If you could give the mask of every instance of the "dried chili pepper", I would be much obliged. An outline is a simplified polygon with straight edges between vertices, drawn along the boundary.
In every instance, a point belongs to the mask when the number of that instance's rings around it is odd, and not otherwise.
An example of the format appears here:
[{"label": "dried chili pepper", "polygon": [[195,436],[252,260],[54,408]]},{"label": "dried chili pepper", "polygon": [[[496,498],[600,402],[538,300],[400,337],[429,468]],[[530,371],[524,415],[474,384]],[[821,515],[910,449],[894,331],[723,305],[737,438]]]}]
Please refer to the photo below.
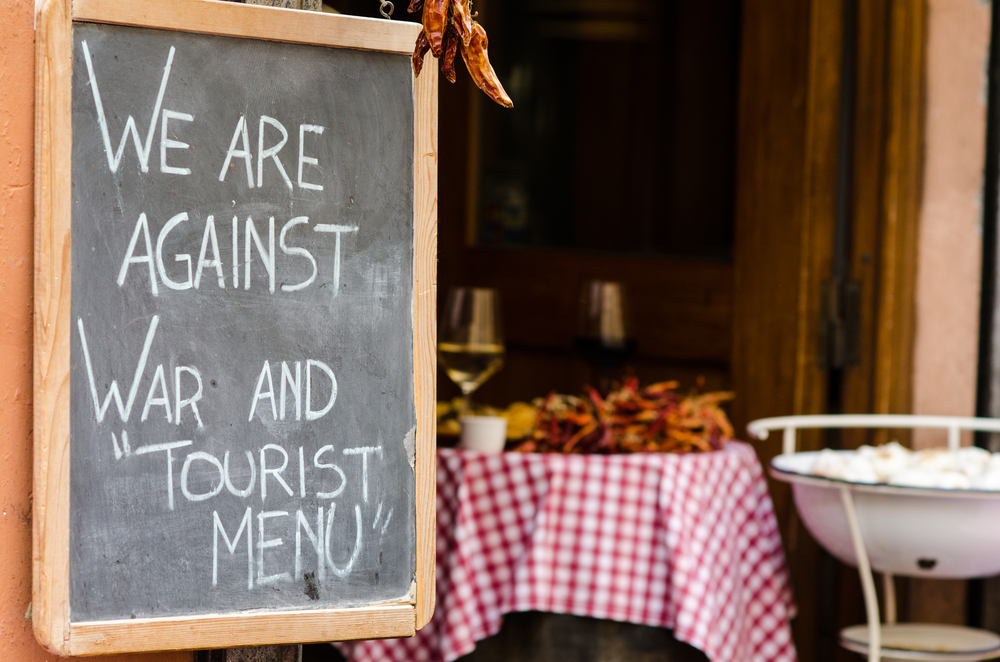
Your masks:
[{"label": "dried chili pepper", "polygon": [[412,63],[415,77],[419,75],[422,69],[424,57],[430,48],[429,40],[428,42],[425,30],[421,30],[416,42],[415,49],[412,58]]},{"label": "dried chili pepper", "polygon": [[478,22],[472,21],[472,38],[468,46],[461,46],[460,49],[467,68],[473,80],[479,88],[499,105],[509,108],[514,105],[503,88],[493,69],[488,57],[488,40],[485,31]]},{"label": "dried chili pepper", "polygon": [[445,32],[443,47],[443,53],[440,62],[441,72],[448,81],[452,83],[456,82],[456,73],[454,64],[461,38],[458,33],[453,24],[449,24]]},{"label": "dried chili pepper", "polygon": [[473,20],[469,0],[452,0],[452,20],[449,25],[454,27],[462,41],[463,45],[468,46],[473,36]]},{"label": "dried chili pepper", "polygon": [[445,29],[447,25],[451,0],[424,0],[423,7],[422,22],[431,51],[435,57],[440,58],[442,54]]}]

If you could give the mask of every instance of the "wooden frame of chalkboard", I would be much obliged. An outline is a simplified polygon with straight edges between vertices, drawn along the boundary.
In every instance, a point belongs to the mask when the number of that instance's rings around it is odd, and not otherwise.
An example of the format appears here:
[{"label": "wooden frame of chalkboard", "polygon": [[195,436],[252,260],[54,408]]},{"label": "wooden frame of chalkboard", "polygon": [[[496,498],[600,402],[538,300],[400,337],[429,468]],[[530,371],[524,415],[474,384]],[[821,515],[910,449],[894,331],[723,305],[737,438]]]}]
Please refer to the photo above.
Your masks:
[{"label": "wooden frame of chalkboard", "polygon": [[[116,0],[45,0],[36,19],[36,228],[35,231],[33,605],[32,620],[37,639],[54,653],[70,655],[280,644],[282,643],[410,636],[429,621],[434,607],[434,564],[435,564],[435,306],[436,306],[437,73],[434,66],[415,79],[409,71],[409,55],[420,27],[415,24],[202,0],[136,1],[122,3]],[[165,68],[161,44],[191,43],[190,49],[201,48],[199,40],[209,40],[209,50],[218,47],[227,59],[217,67],[242,66],[248,56],[238,48],[245,44],[253,44],[250,54],[271,69],[262,81],[276,85],[295,78],[297,74],[284,75],[274,62],[310,58],[342,58],[326,70],[335,81],[359,81],[358,86],[374,79],[350,68],[368,66],[366,58],[388,62],[386,71],[395,71],[406,90],[402,104],[408,108],[403,123],[373,131],[380,150],[374,161],[357,157],[365,151],[352,152],[351,167],[369,168],[368,171],[351,171],[352,180],[378,179],[378,171],[392,168],[386,146],[402,137],[411,143],[404,156],[396,155],[401,173],[412,170],[411,182],[388,181],[384,177],[374,185],[386,191],[385,198],[397,196],[399,225],[410,233],[404,237],[407,250],[379,255],[383,262],[365,265],[379,277],[365,282],[366,286],[383,286],[370,301],[383,302],[376,312],[391,309],[390,304],[405,310],[403,332],[379,336],[381,330],[369,334],[382,344],[399,344],[399,365],[378,363],[378,356],[367,356],[369,373],[377,376],[404,367],[404,383],[393,406],[386,405],[385,411],[403,409],[398,417],[405,423],[411,418],[417,423],[398,445],[407,447],[397,453],[410,461],[405,481],[396,476],[383,479],[372,469],[372,485],[369,488],[368,460],[376,468],[384,445],[389,456],[389,441],[343,449],[331,443],[317,451],[311,465],[302,458],[306,457],[302,445],[286,442],[286,450],[277,442],[252,449],[259,452],[261,501],[266,495],[268,480],[273,494],[300,492],[305,497],[307,468],[312,473],[335,470],[341,474],[341,491],[350,482],[356,505],[344,504],[334,520],[335,503],[330,500],[337,492],[316,490],[315,495],[328,500],[320,504],[316,519],[310,519],[317,507],[310,501],[305,514],[300,510],[293,531],[285,534],[284,548],[277,532],[265,533],[265,523],[270,527],[286,514],[275,510],[251,514],[251,506],[246,507],[246,517],[223,523],[220,506],[214,511],[215,525],[209,518],[201,526],[215,536],[214,561],[206,560],[211,569],[204,590],[188,595],[197,604],[188,612],[182,591],[189,576],[206,573],[205,567],[177,566],[172,551],[162,564],[172,568],[173,576],[151,565],[142,572],[159,573],[156,585],[137,591],[135,575],[117,575],[95,562],[94,539],[102,537],[86,528],[107,509],[109,519],[117,516],[113,507],[101,501],[101,491],[92,484],[153,486],[140,471],[118,477],[114,469],[157,456],[162,469],[164,456],[169,487],[169,508],[174,509],[175,483],[189,481],[177,488],[178,511],[167,511],[166,500],[156,506],[172,516],[187,504],[193,507],[218,494],[235,499],[255,487],[257,455],[248,450],[235,449],[234,458],[249,462],[249,488],[231,485],[229,451],[225,451],[225,468],[221,449],[187,453],[179,479],[173,460],[179,469],[185,452],[184,444],[191,445],[191,441],[145,444],[139,432],[134,431],[131,448],[124,429],[141,375],[146,409],[170,421],[172,412],[177,426],[197,418],[197,430],[193,432],[195,448],[202,428],[212,428],[212,423],[203,426],[197,405],[200,401],[202,414],[208,419],[208,396],[200,400],[203,384],[197,366],[178,364],[179,357],[164,359],[156,371],[142,372],[158,323],[165,334],[171,321],[169,310],[156,307],[170,303],[167,297],[191,292],[192,255],[173,252],[179,266],[164,266],[161,252],[168,225],[171,229],[185,220],[161,218],[158,241],[152,212],[125,219],[125,207],[135,206],[131,197],[145,195],[146,164],[150,161],[150,146],[158,144],[159,154],[154,148],[150,172],[183,174],[186,157],[204,158],[195,141],[184,142],[183,132],[177,128],[197,126],[197,113],[179,106],[168,109],[170,89],[164,95],[172,59],[176,72],[169,85],[189,85],[199,71],[208,76],[216,63],[184,71],[182,56],[187,52],[179,45],[175,59],[173,45]],[[244,296],[238,310],[234,305],[232,320],[245,320],[239,329],[229,329],[227,339],[242,331],[246,338],[245,327],[266,327],[278,313],[267,308],[266,274],[260,264],[270,270],[270,293],[289,291],[289,296],[302,296],[304,313],[297,314],[295,304],[282,303],[281,313],[307,321],[326,318],[311,316],[318,300],[292,290],[305,288],[304,281],[290,286],[287,282],[275,288],[275,255],[290,260],[297,256],[299,271],[311,261],[315,281],[316,261],[302,245],[286,246],[286,232],[290,235],[310,227],[324,238],[337,240],[312,251],[336,263],[333,296],[346,291],[341,301],[350,301],[351,241],[360,246],[365,240],[377,247],[379,238],[392,235],[391,230],[379,229],[374,238],[362,239],[363,228],[318,223],[303,216],[288,220],[289,213],[278,219],[283,255],[274,251],[275,218],[270,219],[270,247],[268,252],[267,213],[281,214],[259,200],[242,211],[238,224],[233,213],[233,287],[226,286],[226,296]],[[227,181],[243,179],[241,168],[246,167],[246,184],[262,193],[261,178],[267,173],[282,191],[282,180],[293,193],[287,197],[288,206],[309,208],[308,196],[322,190],[321,179],[338,168],[322,168],[319,141],[324,136],[320,121],[287,122],[278,113],[294,104],[298,96],[268,107],[276,108],[272,117],[249,117],[251,106],[257,102],[240,100],[231,104],[247,113],[247,119],[241,116],[234,132],[232,122],[218,129],[227,145],[232,137],[226,162],[234,173]],[[362,378],[340,376],[340,396],[331,359],[302,357],[300,362],[274,355],[274,383],[266,360],[253,393],[250,424],[265,420],[272,432],[286,422],[285,388],[288,385],[299,407],[299,392],[305,386],[306,422],[317,423],[334,405],[349,397],[353,383]],[[114,241],[100,234],[89,235],[88,217],[83,212],[102,180],[88,171],[108,170],[119,178],[109,192],[118,197],[107,214],[120,216],[126,241],[132,235],[117,286],[123,292],[121,300],[133,306],[134,300],[156,303],[148,311],[137,313],[130,308],[125,313],[136,318],[123,321],[115,328],[118,299],[106,301],[89,290],[87,281],[76,274],[100,268],[100,263],[87,262],[86,247],[97,254],[96,247]],[[138,50],[120,52],[136,60],[127,64],[140,70],[144,53],[155,53],[159,62],[151,77],[137,79],[154,93],[159,82],[159,97],[146,136],[146,120],[141,118],[149,110],[114,109],[114,79],[118,75],[99,70],[114,65],[111,56],[118,56],[108,50],[99,51],[102,43],[139,44]],[[399,581],[405,580],[407,590],[387,599],[377,594],[368,598],[368,589],[380,583],[378,572],[350,572],[363,537],[362,528],[390,536],[398,529],[409,558],[400,562]],[[124,393],[125,384],[132,383],[127,407],[108,369],[102,376],[100,365],[91,366],[91,354],[98,355],[106,336],[124,338],[119,351],[132,351],[136,336],[141,347],[145,336],[143,356],[134,376],[116,372]],[[205,223],[197,271],[213,287],[218,276],[219,289],[224,286],[220,249],[212,243],[229,230],[228,219],[220,207],[218,228],[210,215]],[[78,447],[86,442],[81,414],[74,413],[75,396],[98,422],[104,415],[121,417],[119,430],[105,435],[101,461],[83,456]],[[102,165],[105,154],[95,141],[100,158],[90,164],[73,132],[80,120],[77,113],[86,100],[88,112],[100,115],[108,164]],[[247,544],[242,581],[252,597],[250,603],[234,591],[230,602],[214,603],[205,596],[218,589],[214,572],[218,570],[220,585]],[[375,512],[374,495],[369,503],[369,493],[385,487],[387,493],[394,482],[407,498],[402,501],[412,509],[412,519],[399,513],[390,527],[391,510],[383,510],[381,502]],[[329,589],[312,580],[299,569],[300,547],[315,549],[315,563],[327,570]],[[205,209],[183,187],[165,188],[162,196],[180,209],[188,208],[192,220]],[[264,574],[266,555],[295,548],[295,576],[290,568],[284,573]],[[390,85],[357,88],[370,91],[364,113],[355,114],[370,117],[396,93]],[[356,544],[348,562],[335,558],[339,552],[329,541],[334,527],[339,526],[336,542],[342,534],[349,553],[357,513]],[[396,299],[384,281],[391,281],[385,270],[397,262],[410,268],[402,268],[404,285]],[[154,540],[164,550],[170,549],[171,539],[189,535],[185,527],[164,528]],[[315,209],[326,203],[349,214],[351,205],[363,202],[347,195],[353,189],[345,188],[343,200],[313,200]],[[186,328],[186,335],[178,335],[186,346],[195,346],[204,337],[210,343],[212,329]],[[300,580],[305,577],[306,600],[315,600],[320,590],[336,594],[338,590],[348,597],[330,597],[334,604],[302,602]],[[364,481],[353,474],[345,479],[343,470],[333,466],[330,457],[345,465],[353,461],[358,468],[364,463]],[[367,216],[361,213],[362,222],[380,223],[379,202],[383,196],[374,196],[366,189],[369,199],[375,199]],[[243,246],[237,247],[237,233],[245,227],[245,283],[236,274]],[[306,83],[299,88],[286,88],[306,96],[328,86],[304,76]],[[145,604],[145,595],[163,584],[176,584],[178,592],[151,597]],[[256,254],[254,287],[263,287],[261,299],[251,299],[251,254]],[[285,141],[276,142],[279,130],[298,153],[276,154]],[[75,33],[85,31],[92,48],[76,48]],[[142,557],[142,550],[132,548],[118,550],[126,561]],[[379,315],[354,310],[342,318],[374,319]],[[244,309],[256,306],[261,311],[258,317],[239,317]],[[321,350],[338,342],[334,332],[324,336]],[[199,469],[218,476],[198,486]],[[121,135],[116,161],[108,135],[110,126],[116,143]],[[192,299],[176,310],[198,311],[198,302]],[[325,409],[313,410],[310,399],[327,399]],[[221,301],[221,289],[205,294],[205,301]],[[343,117],[354,117],[349,111],[350,98],[338,107]],[[330,129],[342,116],[327,117],[327,135],[337,134]],[[343,420],[327,432],[333,438],[347,425]],[[100,532],[108,540],[120,537],[112,527]],[[285,461],[278,469],[267,463],[283,453]],[[157,529],[161,521],[150,515],[149,526],[132,527]],[[105,75],[101,83],[105,96],[103,109],[96,81]],[[141,289],[152,284],[152,297],[157,295],[156,282],[160,282],[160,298],[150,298],[150,292]],[[306,437],[310,429],[305,421],[295,430]],[[71,478],[86,475],[88,485],[77,485]],[[197,380],[197,395],[182,391]],[[258,134],[253,146],[247,140],[248,129]],[[381,382],[366,384],[360,391],[373,391]],[[157,261],[148,237],[153,228]],[[323,392],[319,383],[328,378],[333,382]],[[226,86],[227,77],[218,78],[212,85]],[[207,259],[206,246],[212,246],[215,259]],[[360,399],[356,409],[363,410],[365,402],[381,401]],[[259,215],[256,222],[248,216],[250,207]],[[130,612],[130,599],[143,604]],[[344,145],[352,145],[350,135],[340,137]],[[276,406],[280,380],[281,415]],[[186,285],[183,282],[183,261],[187,261]],[[127,506],[133,510],[144,506],[138,501]],[[381,408],[374,417],[375,424],[382,420]],[[299,328],[289,321],[289,335]],[[217,178],[222,181],[226,176],[226,165]],[[340,96],[316,97],[340,101]],[[378,550],[377,563],[382,564],[382,552]],[[110,353],[117,345],[103,345]],[[89,370],[91,389],[85,387]],[[142,416],[143,425],[153,425],[146,422],[147,411]],[[143,395],[137,396],[136,407],[142,403]],[[142,252],[142,234],[148,251]],[[214,378],[205,390],[217,386]],[[281,471],[290,465],[284,481]],[[321,270],[319,281],[330,274]],[[287,173],[279,159],[286,158]],[[278,128],[283,121],[292,129]],[[405,55],[405,75],[400,61]],[[326,543],[323,543],[323,527],[326,526]],[[135,357],[123,360],[135,365]],[[230,206],[240,209],[235,198]],[[101,390],[102,414],[97,389]],[[119,263],[113,265],[111,281]],[[309,382],[316,384],[312,396]],[[98,323],[109,320],[110,328]],[[153,266],[161,267],[159,278]],[[255,165],[257,182],[251,175]],[[250,546],[259,531],[255,547]],[[397,379],[392,389],[403,383]],[[99,504],[89,509],[91,500]],[[251,434],[238,441],[247,442]],[[307,374],[301,379],[298,369]],[[162,481],[162,470],[156,479]],[[125,164],[117,174],[118,165]]]}]

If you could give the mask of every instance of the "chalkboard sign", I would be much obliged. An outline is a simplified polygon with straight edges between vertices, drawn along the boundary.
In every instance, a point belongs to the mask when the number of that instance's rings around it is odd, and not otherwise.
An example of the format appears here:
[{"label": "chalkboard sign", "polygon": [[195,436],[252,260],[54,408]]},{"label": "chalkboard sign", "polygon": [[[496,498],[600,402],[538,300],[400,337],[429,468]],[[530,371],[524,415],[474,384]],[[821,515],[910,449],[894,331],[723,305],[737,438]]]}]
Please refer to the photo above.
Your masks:
[{"label": "chalkboard sign", "polygon": [[414,80],[409,57],[417,25],[198,0],[166,3],[49,0],[39,17],[39,107],[36,318],[36,437],[34,621],[37,638],[58,654],[220,647],[409,635],[428,621],[433,605],[435,82],[433,70]]}]

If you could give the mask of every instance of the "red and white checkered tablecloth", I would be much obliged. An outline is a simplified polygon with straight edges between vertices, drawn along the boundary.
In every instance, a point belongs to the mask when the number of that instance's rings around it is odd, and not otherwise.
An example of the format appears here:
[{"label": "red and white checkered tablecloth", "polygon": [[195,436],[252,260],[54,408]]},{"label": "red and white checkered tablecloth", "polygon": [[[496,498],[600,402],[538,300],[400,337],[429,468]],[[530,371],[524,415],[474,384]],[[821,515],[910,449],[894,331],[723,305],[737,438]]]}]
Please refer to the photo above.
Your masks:
[{"label": "red and white checkered tablecloth", "polygon": [[721,452],[685,455],[653,454],[598,456],[503,453],[492,455],[445,449],[438,450],[437,607],[432,621],[413,638],[356,642],[345,648],[355,662],[449,662],[473,650],[477,641],[498,632],[505,612],[533,610],[587,616],[671,628],[678,639],[703,650],[712,662],[794,661],[796,656],[788,621],[795,610],[776,521],[761,467],[751,446],[732,441]]}]

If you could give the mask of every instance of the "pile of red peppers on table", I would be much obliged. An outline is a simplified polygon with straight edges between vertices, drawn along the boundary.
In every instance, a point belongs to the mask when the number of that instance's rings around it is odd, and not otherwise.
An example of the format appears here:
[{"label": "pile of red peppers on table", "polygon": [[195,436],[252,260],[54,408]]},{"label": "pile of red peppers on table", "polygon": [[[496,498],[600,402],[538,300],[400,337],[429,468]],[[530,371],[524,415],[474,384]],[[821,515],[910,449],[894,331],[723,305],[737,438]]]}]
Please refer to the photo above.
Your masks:
[{"label": "pile of red peppers on table", "polygon": [[676,392],[677,382],[660,382],[640,389],[637,378],[629,377],[620,388],[603,397],[594,388],[588,388],[586,398],[552,393],[538,405],[535,423],[529,435],[507,448],[517,452],[585,453],[601,454],[651,452],[686,453],[720,450],[726,441],[734,436],[732,425],[719,404],[734,397],[730,392],[696,392],[685,396]]}]

